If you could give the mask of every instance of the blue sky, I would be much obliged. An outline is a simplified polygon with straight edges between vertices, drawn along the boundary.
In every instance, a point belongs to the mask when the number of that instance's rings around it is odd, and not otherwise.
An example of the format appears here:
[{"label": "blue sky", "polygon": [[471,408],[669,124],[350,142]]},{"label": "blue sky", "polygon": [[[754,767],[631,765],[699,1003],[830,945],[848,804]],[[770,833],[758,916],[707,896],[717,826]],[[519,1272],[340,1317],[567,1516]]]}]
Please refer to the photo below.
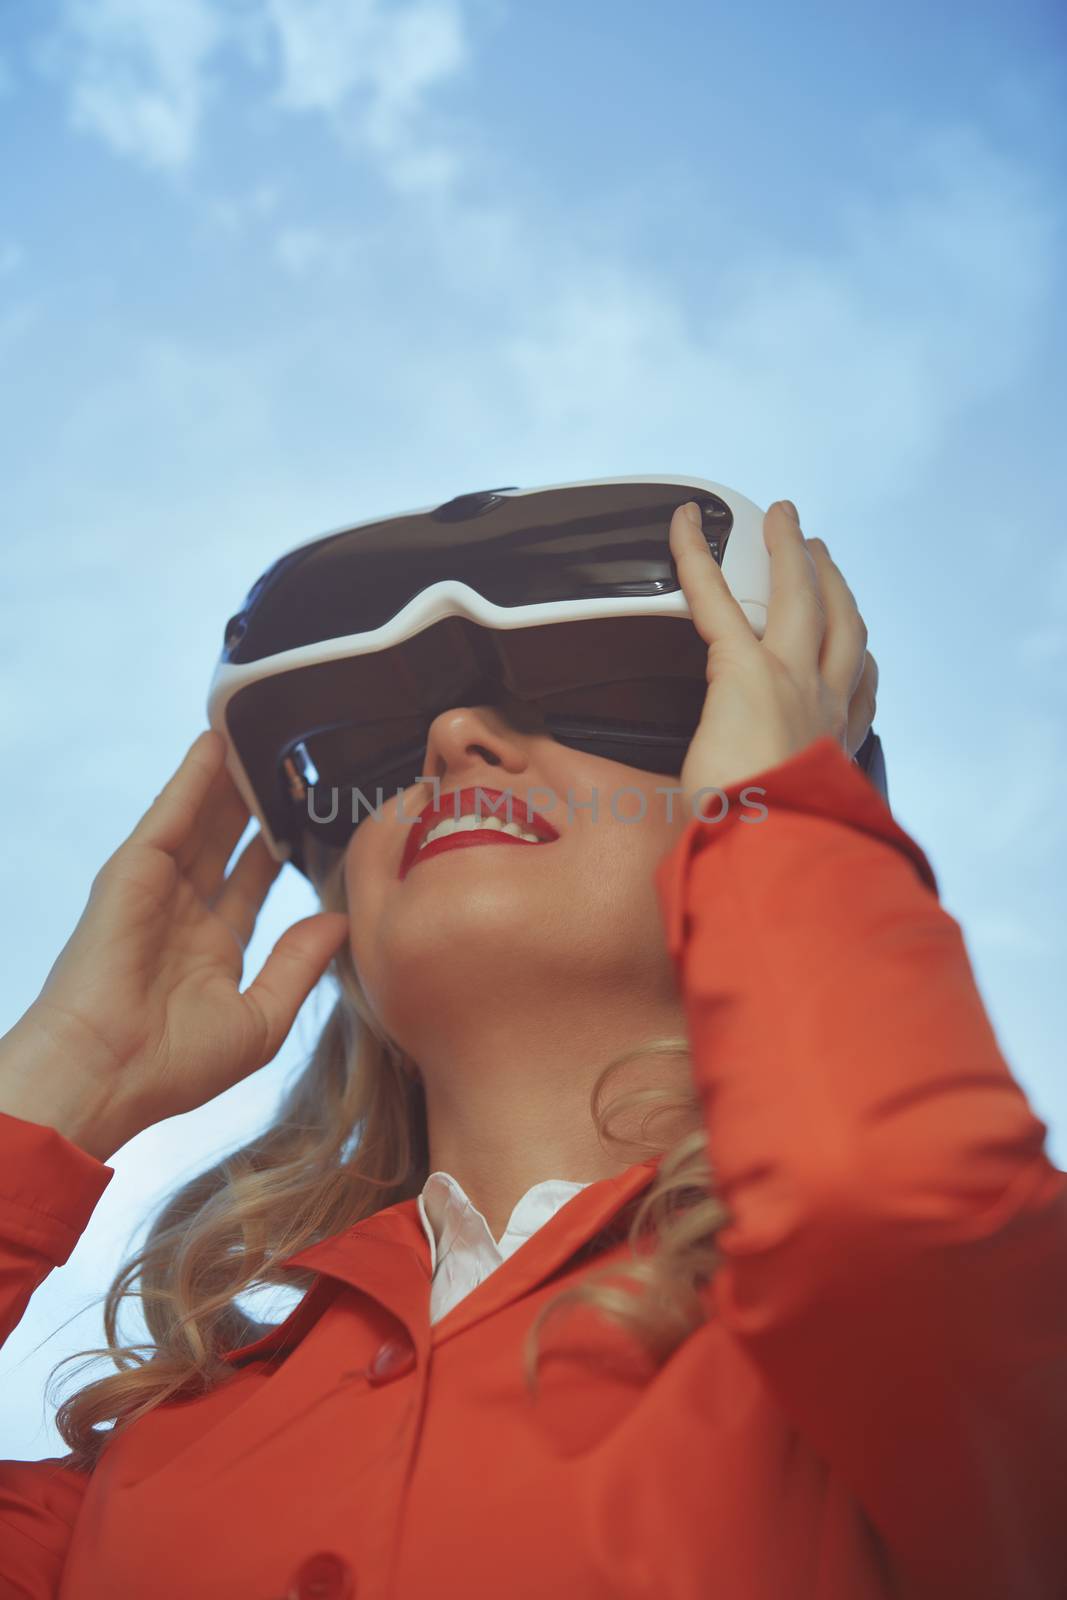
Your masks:
[{"label": "blue sky", "polygon": [[[0,407],[3,730],[12,767],[3,797],[5,949],[0,978],[0,1032],[27,1009],[82,911],[92,878],[152,801],[201,727],[224,622],[274,557],[317,532],[480,488],[635,474],[693,474],[733,486],[762,506],[787,495],[829,546],[861,604],[880,669],[878,716],[895,816],[925,849],[966,942],[1001,1047],[1067,1166],[1064,981],[1067,565],[1063,479],[1065,34],[1055,4],[734,6],[508,5],[502,0],[44,0],[0,11]],[[46,1280],[0,1358],[0,1455],[27,1459],[63,1453],[42,1388],[56,1359],[102,1339],[99,1299],[149,1211],[177,1184],[256,1130],[314,1039],[329,999],[320,989],[273,1064],[203,1109],[144,1132],[113,1159],[116,1175],[69,1263]],[[301,877],[282,870],[247,955],[249,982],[285,926],[316,907]]]}]

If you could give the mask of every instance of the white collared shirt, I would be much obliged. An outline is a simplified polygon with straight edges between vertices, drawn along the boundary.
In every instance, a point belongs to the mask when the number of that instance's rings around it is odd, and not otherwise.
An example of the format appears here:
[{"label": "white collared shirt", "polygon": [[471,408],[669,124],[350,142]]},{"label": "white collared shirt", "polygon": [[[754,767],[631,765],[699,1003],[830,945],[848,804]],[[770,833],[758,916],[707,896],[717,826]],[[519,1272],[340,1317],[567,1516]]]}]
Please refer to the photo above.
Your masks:
[{"label": "white collared shirt", "polygon": [[430,1245],[432,1283],[430,1322],[435,1323],[510,1256],[521,1244],[549,1220],[573,1195],[593,1182],[578,1183],[561,1180],[545,1180],[532,1186],[517,1203],[499,1242],[494,1240],[484,1216],[470,1201],[460,1184],[449,1173],[439,1170],[431,1173],[418,1199],[418,1212]]}]

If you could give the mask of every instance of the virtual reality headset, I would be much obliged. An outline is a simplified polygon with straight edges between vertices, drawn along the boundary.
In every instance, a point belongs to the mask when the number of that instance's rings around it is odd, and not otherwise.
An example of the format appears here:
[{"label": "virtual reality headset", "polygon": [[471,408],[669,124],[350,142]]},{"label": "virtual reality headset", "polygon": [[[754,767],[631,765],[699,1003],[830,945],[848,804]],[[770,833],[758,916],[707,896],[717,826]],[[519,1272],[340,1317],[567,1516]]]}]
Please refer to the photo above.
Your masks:
[{"label": "virtual reality headset", "polygon": [[[692,499],[701,507],[706,542],[758,638],[764,634],[770,588],[770,560],[763,536],[764,511],[734,490],[702,478],[632,476],[523,489],[512,486],[461,495],[442,504],[366,521],[309,539],[278,559],[258,578],[229,622],[208,697],[208,722],[226,738],[228,769],[276,861],[289,860],[301,872],[344,849],[371,808],[422,779],[429,724],[450,707],[518,700],[534,707],[547,732],[563,744],[645,770],[678,777],[707,696],[707,648],[693,624],[668,544],[674,509]],[[888,805],[884,758],[873,727],[854,759]]]}]

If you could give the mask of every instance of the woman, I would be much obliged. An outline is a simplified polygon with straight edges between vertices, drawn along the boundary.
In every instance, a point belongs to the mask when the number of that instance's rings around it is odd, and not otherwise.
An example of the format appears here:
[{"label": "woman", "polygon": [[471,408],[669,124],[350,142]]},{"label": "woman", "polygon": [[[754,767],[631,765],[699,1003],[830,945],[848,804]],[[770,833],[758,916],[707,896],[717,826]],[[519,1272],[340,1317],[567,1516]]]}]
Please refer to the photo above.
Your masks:
[{"label": "woman", "polygon": [[[575,1596],[1061,1599],[1067,1592],[1067,1540],[1059,1503],[1067,1474],[1067,1179],[1047,1159],[1045,1132],[1001,1055],[929,863],[849,759],[872,724],[876,671],[856,603],[827,551],[780,501],[764,521],[773,585],[766,635],[757,641],[697,530],[675,515],[670,542],[693,619],[708,648],[708,698],[670,804],[662,778],[562,747],[506,702],[448,709],[431,726],[423,782],[362,822],[342,856],[315,866],[324,910],[289,929],[243,995],[241,958],[277,868],[258,835],[226,873],[248,817],[208,731],[94,881],[86,912],[30,1010],[0,1043],[5,1332],[51,1267],[65,1261],[113,1172],[106,1160],[141,1128],[204,1103],[274,1058],[302,1002],[332,959],[343,990],[312,1059],[271,1130],[181,1191],[109,1294],[105,1328],[122,1368],[68,1400],[57,1415],[69,1457],[0,1467],[0,1594],[24,1596]],[[445,798],[477,789],[572,800],[505,849],[498,833],[411,858],[411,816],[426,834],[432,775]],[[281,1327],[263,1332],[234,1301],[263,1280],[309,1289]],[[140,1270],[151,1359],[118,1344],[114,1310]]]}]

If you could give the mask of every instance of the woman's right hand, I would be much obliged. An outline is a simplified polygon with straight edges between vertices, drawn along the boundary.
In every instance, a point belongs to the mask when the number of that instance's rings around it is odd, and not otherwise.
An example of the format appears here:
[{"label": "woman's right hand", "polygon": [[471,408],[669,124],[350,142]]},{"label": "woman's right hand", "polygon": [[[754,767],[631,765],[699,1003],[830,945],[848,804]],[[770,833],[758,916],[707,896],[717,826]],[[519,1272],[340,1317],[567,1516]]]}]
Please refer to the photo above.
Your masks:
[{"label": "woman's right hand", "polygon": [[[225,741],[216,730],[206,729],[192,742],[181,764],[139,822],[94,878],[85,910],[30,1008],[12,1031],[48,1041],[57,1061],[62,1059],[121,1142],[160,1120],[198,1108],[274,1059],[302,1004],[347,936],[348,918],[342,913],[317,912],[285,930],[253,983],[240,993],[244,954],[266,895],[280,869],[257,830],[227,877],[225,868],[251,816],[224,764]],[[33,1085],[46,1104],[45,1084]]]}]

